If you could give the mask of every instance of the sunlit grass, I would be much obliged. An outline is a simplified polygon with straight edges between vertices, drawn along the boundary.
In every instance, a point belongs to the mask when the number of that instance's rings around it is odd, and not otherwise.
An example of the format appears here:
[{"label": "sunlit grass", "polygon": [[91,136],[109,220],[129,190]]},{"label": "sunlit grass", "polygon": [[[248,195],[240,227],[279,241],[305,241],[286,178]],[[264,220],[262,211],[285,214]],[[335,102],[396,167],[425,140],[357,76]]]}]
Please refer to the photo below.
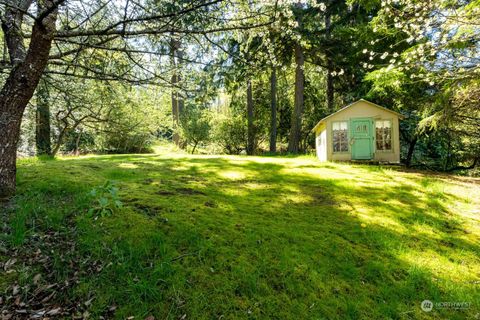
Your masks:
[{"label": "sunlit grass", "polygon": [[[11,246],[19,246],[34,235],[51,230],[64,230],[71,221],[78,231],[76,238],[79,255],[101,263],[103,267],[99,273],[82,275],[70,294],[72,299],[81,301],[94,296],[89,312],[94,317],[102,315],[112,305],[117,306],[115,318],[154,316],[159,319],[242,319],[426,319],[435,318],[464,319],[480,313],[480,256],[480,194],[478,181],[469,181],[460,177],[403,171],[398,168],[335,163],[319,163],[312,157],[193,156],[174,151],[175,147],[166,145],[157,148],[157,154],[88,156],[50,160],[25,159],[19,162],[18,213],[10,218],[12,233],[6,236]],[[116,180],[124,207],[113,214],[96,220],[86,215],[92,201],[86,196],[93,187],[103,184],[106,180]],[[425,298],[434,301],[465,301],[473,303],[468,310],[435,309],[430,313],[423,312],[419,305]],[[15,281],[9,276],[0,282]]]}]

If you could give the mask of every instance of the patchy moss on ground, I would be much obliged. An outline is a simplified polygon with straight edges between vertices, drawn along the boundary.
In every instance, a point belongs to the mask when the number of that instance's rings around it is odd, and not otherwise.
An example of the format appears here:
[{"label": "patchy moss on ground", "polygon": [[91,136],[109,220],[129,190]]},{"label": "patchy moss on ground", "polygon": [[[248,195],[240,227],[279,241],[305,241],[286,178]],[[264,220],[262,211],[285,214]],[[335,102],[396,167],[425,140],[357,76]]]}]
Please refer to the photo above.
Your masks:
[{"label": "patchy moss on ground", "polygon": [[[141,319],[153,314],[157,319],[235,319],[239,318],[318,319],[426,319],[435,318],[464,319],[480,313],[480,188],[477,180],[418,172],[404,172],[398,168],[317,162],[312,158],[209,156],[191,156],[180,154],[149,155],[90,156],[52,160],[20,160],[15,214],[10,210],[5,234],[2,238],[5,253],[1,260],[7,259],[13,251],[19,260],[12,268],[19,272],[0,276],[0,283],[10,282],[11,286],[3,290],[4,309],[13,308],[12,281],[20,284],[20,296],[38,308],[42,307],[31,293],[54,283],[66,283],[58,295],[45,303],[45,308],[62,307],[60,315],[77,314],[123,319],[131,315]],[[96,219],[86,214],[93,202],[88,191],[108,180],[115,180],[123,206],[113,214]],[[421,310],[420,303],[426,299],[436,302],[469,302],[469,308],[458,310],[434,307],[429,314]],[[29,257],[28,252],[42,248],[38,261]],[[40,271],[42,276],[40,283],[32,284],[32,279]],[[58,245],[65,242],[69,245],[63,250]],[[46,267],[40,267],[42,259],[47,259]],[[55,250],[48,251],[50,241]],[[22,279],[11,277],[23,273]]]}]

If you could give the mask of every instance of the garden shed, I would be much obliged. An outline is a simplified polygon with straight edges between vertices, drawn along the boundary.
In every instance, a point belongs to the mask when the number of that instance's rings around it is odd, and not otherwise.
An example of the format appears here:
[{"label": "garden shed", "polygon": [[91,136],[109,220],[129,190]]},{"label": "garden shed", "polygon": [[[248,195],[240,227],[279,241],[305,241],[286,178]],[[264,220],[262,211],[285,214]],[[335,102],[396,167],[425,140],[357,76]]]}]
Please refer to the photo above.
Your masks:
[{"label": "garden shed", "polygon": [[316,136],[316,152],[320,161],[372,160],[381,162],[396,163],[400,163],[400,154],[399,121],[404,117],[398,113],[363,99],[359,100],[350,104],[320,120],[312,130]]}]

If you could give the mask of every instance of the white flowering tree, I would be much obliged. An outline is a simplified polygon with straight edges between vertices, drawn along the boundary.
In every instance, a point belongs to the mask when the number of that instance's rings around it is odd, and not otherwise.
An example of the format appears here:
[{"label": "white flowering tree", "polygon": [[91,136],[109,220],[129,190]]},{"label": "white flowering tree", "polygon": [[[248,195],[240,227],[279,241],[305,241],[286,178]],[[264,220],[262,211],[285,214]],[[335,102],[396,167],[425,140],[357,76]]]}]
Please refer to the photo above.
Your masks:
[{"label": "white flowering tree", "polygon": [[[442,165],[445,170],[461,167],[457,163],[472,160],[474,166],[478,160],[478,144],[480,136],[479,130],[480,114],[474,101],[478,101],[478,93],[480,74],[480,2],[476,1],[450,1],[440,0],[426,1],[404,0],[382,0],[380,11],[371,24],[376,37],[363,48],[364,61],[361,67],[372,72],[366,79],[374,82],[373,91],[388,88],[391,96],[396,94],[395,104],[412,118],[417,120],[417,125],[411,132],[407,161],[409,163],[416,143],[420,135],[435,133],[442,136],[440,140],[444,145],[444,161]],[[385,48],[382,44],[384,37],[395,35],[399,40]],[[456,159],[451,156],[453,148],[469,150]]]},{"label": "white flowering tree", "polygon": [[[387,64],[386,71],[394,69],[401,70],[415,69],[417,73],[411,75],[411,79],[423,80],[432,86],[436,83],[452,80],[459,80],[478,79],[480,72],[480,29],[477,24],[480,17],[480,5],[478,1],[447,1],[443,0],[427,1],[405,0],[382,0],[381,4],[382,8],[372,22],[374,32],[378,35],[377,39],[371,41],[370,46],[380,42],[386,33],[396,33],[401,34],[400,40],[384,51],[378,52],[368,46],[362,51],[370,61],[377,56]],[[365,62],[363,66],[369,69],[373,68],[373,64]],[[405,44],[408,44],[405,51]]]}]

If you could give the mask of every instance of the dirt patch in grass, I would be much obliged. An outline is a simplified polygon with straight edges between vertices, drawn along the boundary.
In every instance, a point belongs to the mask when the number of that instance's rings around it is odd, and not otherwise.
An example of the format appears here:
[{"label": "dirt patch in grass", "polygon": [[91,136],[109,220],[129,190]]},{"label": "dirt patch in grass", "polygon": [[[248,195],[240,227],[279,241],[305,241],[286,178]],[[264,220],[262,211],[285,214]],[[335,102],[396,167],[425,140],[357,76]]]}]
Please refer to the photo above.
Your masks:
[{"label": "dirt patch in grass", "polygon": [[166,196],[175,195],[175,192],[166,190],[160,190],[156,192],[155,193],[155,194],[163,196]]},{"label": "dirt patch in grass", "polygon": [[207,195],[204,192],[197,190],[189,188],[179,188],[175,189],[175,191],[183,195]]},{"label": "dirt patch in grass", "polygon": [[148,216],[152,217],[157,216],[160,212],[164,210],[164,208],[159,206],[151,206],[146,204],[138,203],[134,203],[133,206],[135,209],[137,211],[147,215]]},{"label": "dirt patch in grass", "polygon": [[164,190],[164,189],[156,191],[155,194],[163,196],[185,195],[206,195],[204,192],[190,188],[182,187],[178,187],[180,188],[176,188],[173,190]]},{"label": "dirt patch in grass", "polygon": [[202,177],[196,176],[181,176],[177,179],[183,182],[190,182],[194,181],[196,182],[201,181],[205,181],[206,179]]},{"label": "dirt patch in grass", "polygon": [[207,207],[213,208],[217,208],[218,206],[218,204],[214,201],[208,200],[210,201],[207,201],[203,204]]},{"label": "dirt patch in grass", "polygon": [[151,184],[155,181],[153,179],[149,178],[147,179],[146,179],[142,181],[142,184],[147,185]]},{"label": "dirt patch in grass", "polygon": [[82,166],[93,169],[98,169],[103,168],[99,165],[95,164],[88,163],[90,164],[86,164]]}]

